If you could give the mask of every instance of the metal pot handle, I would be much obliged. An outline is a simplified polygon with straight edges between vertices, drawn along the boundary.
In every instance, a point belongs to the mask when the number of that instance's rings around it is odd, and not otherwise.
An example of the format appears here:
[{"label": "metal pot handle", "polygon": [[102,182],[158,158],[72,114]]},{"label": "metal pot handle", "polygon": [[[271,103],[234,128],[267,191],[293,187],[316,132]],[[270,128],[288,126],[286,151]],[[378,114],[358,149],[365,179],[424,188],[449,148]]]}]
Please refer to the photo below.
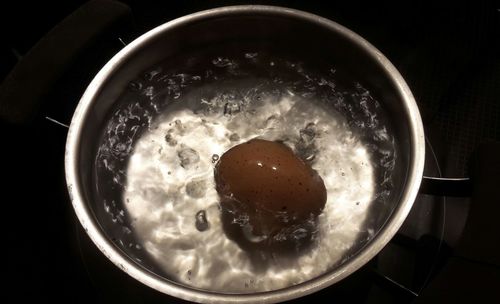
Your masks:
[{"label": "metal pot handle", "polygon": [[471,179],[467,177],[459,178],[449,178],[433,177],[423,176],[423,177],[419,192],[423,194],[427,194],[440,196],[444,196],[465,197],[471,196],[472,192],[472,183]]}]

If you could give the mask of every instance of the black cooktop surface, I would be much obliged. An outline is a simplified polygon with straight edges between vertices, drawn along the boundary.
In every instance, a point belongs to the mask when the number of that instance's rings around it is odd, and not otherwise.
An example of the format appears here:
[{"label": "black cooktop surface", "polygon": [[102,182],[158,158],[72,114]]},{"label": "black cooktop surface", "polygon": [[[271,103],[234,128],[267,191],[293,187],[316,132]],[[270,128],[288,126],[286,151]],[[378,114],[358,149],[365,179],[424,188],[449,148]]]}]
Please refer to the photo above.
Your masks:
[{"label": "black cooktop surface", "polygon": [[[131,303],[182,302],[141,285],[114,266],[96,249],[81,228],[74,214],[65,189],[63,157],[66,133],[74,109],[85,87],[102,65],[126,43],[157,25],[192,12],[225,5],[248,4],[242,1],[187,1],[167,2],[126,0],[122,2],[130,7],[134,22],[107,34],[99,48],[91,48],[67,69],[66,73],[47,93],[42,104],[35,109],[20,109],[35,113],[34,118],[16,123],[9,122],[4,111],[0,124],[3,143],[1,151],[4,176],[2,180],[3,210],[2,230],[7,237],[3,240],[5,289],[8,302],[20,302],[31,299],[77,303]],[[255,1],[251,3],[285,6],[308,11],[331,19],[355,31],[380,49],[403,74],[414,94],[421,111],[428,140],[425,175],[468,176],[470,172],[470,159],[475,148],[483,141],[500,141],[500,24],[500,8],[488,2],[455,3],[451,5],[426,1],[410,4],[388,1],[373,3],[354,1],[331,3],[324,1]],[[410,303],[416,300],[448,261],[463,232],[471,202],[466,198],[448,198],[420,195],[410,215],[395,239],[370,263],[341,283],[307,297],[293,301],[299,303],[332,300],[359,303]],[[0,78],[3,82],[9,73],[47,32],[86,1],[25,1],[0,5],[2,40],[0,51]],[[45,71],[32,71],[41,79]]]}]

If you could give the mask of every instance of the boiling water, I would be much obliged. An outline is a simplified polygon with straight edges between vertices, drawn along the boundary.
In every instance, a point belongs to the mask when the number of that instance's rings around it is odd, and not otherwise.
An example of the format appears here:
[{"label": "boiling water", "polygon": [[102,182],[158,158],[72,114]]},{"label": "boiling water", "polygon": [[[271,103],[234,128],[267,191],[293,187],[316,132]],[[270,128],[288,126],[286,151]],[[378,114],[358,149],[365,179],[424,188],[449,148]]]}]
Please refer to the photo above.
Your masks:
[{"label": "boiling water", "polygon": [[[373,204],[380,203],[387,197],[391,184],[391,174],[395,159],[394,140],[378,117],[378,104],[361,85],[355,84],[358,110],[354,111],[342,92],[338,93],[335,81],[327,78],[311,78],[299,64],[283,61],[288,67],[292,66],[300,80],[284,80],[275,75],[271,78],[253,75],[244,71],[235,59],[215,57],[210,64],[224,71],[210,75],[170,74],[157,69],[147,75],[156,79],[178,79],[169,83],[161,94],[154,86],[132,83],[133,89],[145,98],[116,112],[108,127],[96,160],[97,168],[114,173],[114,181],[122,192],[123,209],[108,212],[123,224],[125,215],[131,220],[127,227],[134,236],[137,248],[148,252],[157,266],[172,279],[187,285],[212,291],[242,293],[280,289],[303,282],[322,274],[347,259],[360,244],[365,243],[374,236],[376,228],[367,224],[367,214]],[[219,157],[231,147],[256,137],[283,141],[321,174],[327,190],[327,204],[317,223],[318,233],[312,244],[305,250],[284,256],[259,253],[245,251],[226,236],[222,227],[219,201],[214,182],[214,166]],[[391,149],[375,148],[362,137],[367,136],[386,145]],[[256,60],[258,54],[246,53],[243,60]],[[352,124],[354,115],[364,115],[359,124]],[[272,67],[280,62],[262,59]],[[318,94],[318,87],[324,88],[329,94]],[[210,78],[207,85],[200,81],[203,77]],[[375,174],[379,168],[384,168],[383,174]],[[385,191],[375,190],[383,184]],[[117,169],[121,163],[124,169]]]}]

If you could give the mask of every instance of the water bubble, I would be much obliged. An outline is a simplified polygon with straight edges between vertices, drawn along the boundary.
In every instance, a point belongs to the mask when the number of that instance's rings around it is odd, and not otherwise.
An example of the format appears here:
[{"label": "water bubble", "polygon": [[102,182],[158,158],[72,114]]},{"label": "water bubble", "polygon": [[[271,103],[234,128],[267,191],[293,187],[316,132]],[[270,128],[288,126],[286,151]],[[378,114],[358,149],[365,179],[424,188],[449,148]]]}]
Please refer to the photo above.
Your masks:
[{"label": "water bubble", "polygon": [[195,226],[198,231],[203,232],[201,231],[206,231],[209,227],[209,223],[206,216],[206,212],[205,210],[201,210],[197,212],[195,218]]},{"label": "water bubble", "polygon": [[275,129],[279,124],[279,120],[277,116],[276,115],[272,115],[268,117],[266,121],[266,128],[273,129]]},{"label": "water bubble", "polygon": [[236,102],[227,102],[224,106],[224,115],[229,116],[230,116],[239,112],[240,112],[240,105]]},{"label": "water bubble", "polygon": [[245,58],[250,59],[252,59],[258,56],[258,53],[256,52],[254,53],[245,53]]},{"label": "water bubble", "polygon": [[234,133],[230,135],[229,140],[233,142],[236,142],[240,140],[240,138],[238,134],[236,133]]},{"label": "water bubble", "polygon": [[138,91],[142,89],[142,83],[134,81],[131,81],[128,86],[130,90],[134,91]]},{"label": "water bubble", "polygon": [[233,65],[233,62],[226,58],[218,57],[212,60],[212,64],[218,67],[224,67]]},{"label": "water bubble", "polygon": [[331,89],[335,89],[335,85],[334,83],[323,78],[322,77],[318,83],[319,86],[327,86],[331,88]]},{"label": "water bubble", "polygon": [[154,71],[150,71],[144,74],[143,77],[146,80],[151,81],[156,75],[160,73],[160,70],[152,70]]},{"label": "water bubble", "polygon": [[204,196],[206,191],[206,184],[205,180],[194,180],[189,182],[186,186],[186,193],[190,196],[194,198],[200,198]]},{"label": "water bubble", "polygon": [[305,156],[304,159],[308,162],[312,162],[315,158],[316,154],[315,156],[315,153],[310,153],[310,154]]},{"label": "water bubble", "polygon": [[308,123],[305,128],[300,130],[299,132],[300,134],[300,139],[305,145],[309,145],[312,144],[316,135],[316,125],[313,123]]},{"label": "water bubble", "polygon": [[296,241],[299,241],[303,239],[308,236],[309,232],[304,228],[299,228],[295,230],[294,230],[291,235],[291,238]]},{"label": "water bubble", "polygon": [[182,136],[185,133],[186,129],[186,128],[182,122],[182,121],[178,119],[174,121],[174,126],[177,132],[178,131]]},{"label": "water bubble", "polygon": [[115,146],[115,151],[119,153],[124,153],[127,149],[127,145],[123,143],[120,143]]},{"label": "water bubble", "polygon": [[184,148],[178,152],[178,156],[180,160],[180,164],[183,168],[187,169],[191,167],[195,164],[199,162],[200,158],[198,152],[195,150],[191,148]]},{"label": "water bubble", "polygon": [[218,161],[219,159],[219,155],[215,154],[213,154],[211,160],[212,158],[212,163],[214,163]]},{"label": "water bubble", "polygon": [[314,123],[308,123],[305,128],[299,131],[299,140],[296,144],[295,147],[297,155],[302,159],[310,163],[312,163],[314,160],[318,151],[315,141],[316,135],[317,135],[316,126]]},{"label": "water bubble", "polygon": [[189,76],[188,74],[180,73],[181,74],[173,75],[180,80],[181,86],[185,86],[186,80],[187,80]]},{"label": "water bubble", "polygon": [[173,131],[171,128],[165,136],[165,140],[169,146],[174,146],[178,143],[177,142],[173,136]]},{"label": "water bubble", "polygon": [[149,97],[152,98],[154,94],[154,88],[153,86],[149,86],[143,90],[143,93],[144,95]]}]

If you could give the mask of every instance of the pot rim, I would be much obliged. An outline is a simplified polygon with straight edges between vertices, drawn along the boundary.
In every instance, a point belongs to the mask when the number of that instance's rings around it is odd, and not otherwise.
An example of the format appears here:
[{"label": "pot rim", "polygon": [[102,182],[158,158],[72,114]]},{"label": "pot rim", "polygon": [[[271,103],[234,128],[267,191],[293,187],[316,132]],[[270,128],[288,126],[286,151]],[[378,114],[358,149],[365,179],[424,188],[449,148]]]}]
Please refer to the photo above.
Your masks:
[{"label": "pot rim", "polygon": [[[73,116],[67,137],[65,156],[65,167],[66,181],[71,202],[78,218],[85,231],[103,254],[126,273],[142,283],[163,293],[187,300],[206,303],[271,303],[285,301],[309,294],[329,286],[343,279],[364,265],[376,255],[397,232],[409,213],[418,192],[424,168],[425,150],[425,140],[422,122],[415,100],[408,86],[399,72],[384,55],[366,40],[350,30],[328,19],[303,11],[281,7],[256,5],[240,5],[211,9],[188,15],[163,24],[145,33],[126,46],[113,57],[98,73],[87,88],[79,102]],[[90,209],[86,205],[80,184],[78,166],[80,139],[84,123],[96,96],[100,91],[107,78],[121,66],[131,54],[166,31],[198,21],[217,17],[243,14],[271,14],[291,17],[318,25],[345,37],[363,49],[370,58],[379,63],[391,77],[394,84],[402,97],[404,110],[408,116],[411,150],[411,154],[405,189],[400,198],[400,202],[376,237],[347,262],[334,270],[308,281],[286,288],[272,291],[247,294],[228,294],[216,293],[188,287],[165,279],[152,273],[128,258],[106,238]]]}]

